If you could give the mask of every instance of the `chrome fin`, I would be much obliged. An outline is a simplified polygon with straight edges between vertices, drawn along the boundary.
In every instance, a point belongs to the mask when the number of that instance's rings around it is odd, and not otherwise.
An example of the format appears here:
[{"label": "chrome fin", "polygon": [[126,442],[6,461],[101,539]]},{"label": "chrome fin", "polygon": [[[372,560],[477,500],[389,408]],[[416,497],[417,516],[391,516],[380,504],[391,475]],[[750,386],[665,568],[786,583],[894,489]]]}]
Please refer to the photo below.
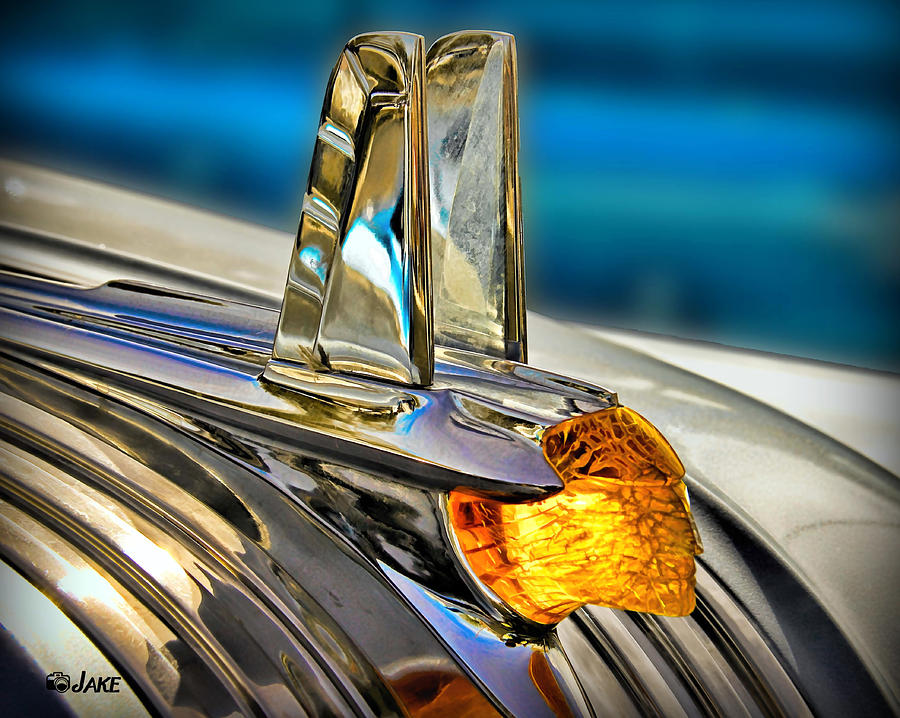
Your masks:
[{"label": "chrome fin", "polygon": [[423,37],[406,33],[376,33],[357,36],[347,44],[331,76],[326,94],[272,356],[264,377],[304,392],[323,382],[295,381],[297,373],[335,372],[364,379],[386,380],[410,387],[433,384],[435,344],[495,358],[526,361],[521,218],[517,157],[518,143],[514,39],[507,33],[459,32],[438,40],[425,58]]},{"label": "chrome fin", "polygon": [[526,333],[523,268],[523,247],[518,158],[517,86],[515,42],[512,35],[496,32],[462,31],[441,38],[430,47],[426,61],[426,85],[428,116],[432,261],[436,343],[500,358],[526,362]]},{"label": "chrome fin", "polygon": [[274,347],[274,360],[303,364],[313,370],[329,370],[389,380],[408,385],[429,385],[432,379],[434,358],[430,282],[430,242],[427,211],[428,202],[427,149],[424,97],[424,39],[418,35],[396,32],[359,35],[347,44],[333,72],[327,90]]}]

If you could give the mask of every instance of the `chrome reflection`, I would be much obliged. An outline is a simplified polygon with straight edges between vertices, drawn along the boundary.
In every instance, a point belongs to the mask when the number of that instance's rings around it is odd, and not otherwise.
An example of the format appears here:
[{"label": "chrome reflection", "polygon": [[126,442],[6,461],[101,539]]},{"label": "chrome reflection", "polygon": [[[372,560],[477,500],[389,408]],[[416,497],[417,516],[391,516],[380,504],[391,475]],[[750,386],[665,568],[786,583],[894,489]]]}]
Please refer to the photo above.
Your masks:
[{"label": "chrome reflection", "polygon": [[[299,392],[263,387],[256,379],[264,353],[239,350],[253,336],[261,348],[273,313],[223,301],[217,332],[199,321],[212,306],[162,292],[143,296],[141,313],[131,305],[141,295],[132,288],[79,289],[7,277],[0,315],[5,355],[0,362],[0,432],[47,459],[78,474],[86,497],[98,489],[105,505],[176,561],[150,561],[146,572],[138,563],[158,553],[142,539],[122,540],[112,533],[117,521],[100,527],[102,570],[128,585],[115,591],[164,613],[177,606],[181,632],[195,623],[227,653],[272,682],[287,681],[302,694],[310,689],[299,653],[304,646],[341,686],[382,714],[392,699],[378,675],[418,651],[417,665],[448,665],[485,678],[479,687],[509,712],[525,695],[508,691],[511,673],[482,673],[478,666],[515,655],[528,657],[513,669],[515,682],[529,681],[530,709],[523,714],[545,715],[558,694],[546,680],[533,681],[532,651],[542,650],[573,713],[672,712],[739,706],[731,693],[695,693],[708,664],[692,661],[699,642],[716,641],[740,703],[750,711],[802,713],[790,665],[786,676],[765,642],[772,637],[741,618],[747,605],[728,607],[703,580],[698,583],[699,609],[687,624],[697,640],[677,626],[608,611],[623,627],[603,621],[608,641],[576,615],[548,635],[532,635],[528,626],[514,626],[473,591],[448,552],[440,512],[440,491],[461,480],[484,484],[484,469],[507,456],[529,453],[540,426],[614,400],[614,396],[589,385],[508,361],[441,347],[431,389],[392,389],[430,403],[427,412],[364,410]],[[49,482],[8,475],[3,491],[16,505],[45,516],[72,516],[61,537],[84,548],[92,514],[81,499]],[[419,459],[396,472],[398,456],[413,450],[478,468],[482,476],[447,471],[439,482],[430,462]],[[702,493],[691,487],[705,537],[731,536],[714,523]],[[413,672],[394,687],[455,685],[460,679]],[[493,482],[493,491],[523,490],[512,481],[528,472],[512,471],[506,458],[506,483]],[[748,570],[738,559],[727,590],[743,587]],[[467,630],[441,634],[442,650],[429,626],[441,624]],[[452,446],[441,446],[442,425],[458,430]],[[836,650],[845,671],[853,667],[853,655],[839,645]],[[262,703],[259,682],[242,683]],[[183,674],[176,684],[183,696],[191,681]],[[186,646],[172,634],[162,646]],[[295,656],[275,667],[277,652]],[[525,442],[508,453],[509,437]],[[146,318],[153,316],[155,330],[148,335]],[[13,537],[4,550],[24,544]],[[16,566],[37,563],[27,555]],[[758,545],[746,535],[740,546]],[[160,604],[158,590],[172,599]]]},{"label": "chrome reflection", "polygon": [[349,42],[334,69],[326,93],[296,244],[285,290],[272,361],[263,374],[268,380],[303,391],[314,389],[317,382],[301,372],[336,371],[424,387],[433,381],[434,343],[499,359],[526,360],[521,208],[517,159],[518,145],[515,44],[511,35],[489,32],[460,32],[440,39],[429,49],[426,69],[422,37],[401,32],[360,35]]},{"label": "chrome reflection", "polygon": [[518,163],[518,131],[515,38],[505,33],[464,31],[438,39],[428,51],[426,69],[428,116],[432,265],[436,343],[521,362],[526,360],[523,246]]},{"label": "chrome reflection", "polygon": [[[346,556],[265,483],[230,459],[222,459],[151,417],[111,404],[109,412],[82,423],[75,415],[90,416],[90,394],[22,375],[18,390],[35,404],[2,394],[0,433],[14,431],[21,448],[0,443],[0,492],[9,503],[0,502],[0,553],[64,608],[105,652],[110,652],[160,714],[211,715],[242,714],[383,715],[400,713],[396,701],[358,645],[367,641],[354,627],[362,602],[373,607],[385,603],[385,591],[358,574],[357,559]],[[222,502],[222,482],[240,483],[260,527],[254,529]],[[385,630],[413,633],[416,619],[401,611],[386,622]],[[73,469],[69,474],[37,457],[38,452]],[[434,639],[421,645],[421,660],[432,659]],[[62,406],[73,412],[72,424],[53,416]],[[311,569],[326,580],[317,584],[304,575]],[[198,477],[190,475],[199,460],[204,470]],[[344,586],[348,582],[361,593],[356,599]],[[168,446],[168,457],[151,450]],[[141,453],[140,462],[128,454]]]},{"label": "chrome reflection", "polygon": [[[257,379],[278,318],[276,312],[222,300],[208,305],[185,296],[167,295],[134,285],[83,289],[6,276],[10,292],[0,299],[0,324],[6,340],[26,353],[52,351],[64,342],[69,358],[118,377],[102,381],[130,397],[157,394],[157,401],[169,406],[192,404],[202,412],[265,423],[268,433],[305,446],[325,447],[331,459],[371,462],[404,483],[447,490],[463,485],[501,495],[536,497],[560,489],[559,479],[544,459],[537,439],[542,429],[577,414],[616,405],[615,394],[507,360],[438,347],[435,378],[431,388],[404,387],[346,374],[315,372],[296,363],[269,361],[269,375],[278,371],[278,383]],[[76,371],[79,381],[86,381],[84,371]]]},{"label": "chrome reflection", "polygon": [[[150,715],[121,672],[104,656],[77,625],[60,610],[50,599],[4,562],[0,562],[0,632],[5,634],[4,638],[13,641],[41,670],[42,674],[62,673],[74,686],[84,674],[105,679],[100,692],[75,690],[53,691],[48,697],[64,702],[72,712],[80,716],[138,717]],[[4,511],[7,507],[0,505],[0,537],[3,533]],[[16,698],[10,694],[6,699],[16,703]]]},{"label": "chrome reflection", "polygon": [[[424,97],[424,38],[409,33],[391,32],[357,36],[347,44],[329,80],[274,348],[274,359],[302,364],[314,370],[327,369],[414,385],[430,385],[433,371],[433,344],[430,281],[430,245],[426,211],[428,191]],[[284,374],[273,368],[265,376],[283,384]]]}]

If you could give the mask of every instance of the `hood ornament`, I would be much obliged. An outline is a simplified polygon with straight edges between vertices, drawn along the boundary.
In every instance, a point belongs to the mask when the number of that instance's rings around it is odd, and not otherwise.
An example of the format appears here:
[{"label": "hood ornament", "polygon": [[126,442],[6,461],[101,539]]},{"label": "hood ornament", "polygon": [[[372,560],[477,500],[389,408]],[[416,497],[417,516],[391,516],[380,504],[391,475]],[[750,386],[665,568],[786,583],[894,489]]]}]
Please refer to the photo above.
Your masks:
[{"label": "hood ornament", "polygon": [[418,462],[423,471],[439,463],[456,473],[443,479],[448,531],[459,560],[487,597],[535,624],[551,625],[586,603],[671,615],[689,614],[694,606],[694,556],[702,550],[689,508],[682,465],[670,446],[651,424],[603,390],[577,388],[571,381],[522,366],[527,357],[518,150],[515,43],[510,34],[472,31],[447,35],[425,52],[422,36],[397,32],[358,35],[345,46],[328,84],[273,351],[263,377],[331,407],[330,421],[344,417],[333,430],[347,432],[364,445],[378,437],[385,459]]},{"label": "hood ornament", "polygon": [[463,31],[438,40],[425,56],[423,37],[405,32],[358,35],[347,44],[332,73],[326,93],[273,353],[266,378],[289,385],[293,366],[390,381],[409,386],[429,386],[433,381],[435,344],[523,362],[526,356],[521,217],[517,156],[518,143],[514,39],[509,34]]}]

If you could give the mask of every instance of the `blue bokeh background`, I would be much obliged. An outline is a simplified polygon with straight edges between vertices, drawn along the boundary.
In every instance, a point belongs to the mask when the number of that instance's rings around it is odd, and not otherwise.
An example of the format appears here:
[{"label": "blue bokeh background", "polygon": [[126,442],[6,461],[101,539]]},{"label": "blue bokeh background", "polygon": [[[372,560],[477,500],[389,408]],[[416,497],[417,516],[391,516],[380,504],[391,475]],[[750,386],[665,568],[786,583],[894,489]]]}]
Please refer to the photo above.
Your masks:
[{"label": "blue bokeh background", "polygon": [[433,7],[417,2],[250,3],[242,1],[125,3],[102,0],[78,3],[46,2],[4,7],[0,29],[0,153],[205,207],[294,232],[325,83],[342,44],[358,31],[401,29],[423,33],[429,41],[462,27],[501,29],[517,34],[520,64],[522,162],[529,306],[551,315],[897,371],[900,365],[900,4],[859,0],[688,2],[461,2]]}]

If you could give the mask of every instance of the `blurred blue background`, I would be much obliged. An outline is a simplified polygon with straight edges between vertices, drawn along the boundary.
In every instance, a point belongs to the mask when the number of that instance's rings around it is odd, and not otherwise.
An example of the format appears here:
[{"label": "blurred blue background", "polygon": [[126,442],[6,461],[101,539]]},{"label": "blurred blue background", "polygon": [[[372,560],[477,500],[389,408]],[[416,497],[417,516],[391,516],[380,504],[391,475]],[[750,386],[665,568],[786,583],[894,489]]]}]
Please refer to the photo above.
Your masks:
[{"label": "blurred blue background", "polygon": [[555,316],[897,371],[900,367],[900,22],[899,4],[845,0],[814,2],[626,2],[589,3],[463,2],[436,7],[414,2],[249,3],[241,1],[125,3],[106,1],[6,4],[0,28],[0,153],[189,203],[294,232],[325,83],[344,41],[362,31],[399,28],[424,34],[429,42],[454,29],[490,27],[517,35],[520,63],[522,165],[529,307]]}]

